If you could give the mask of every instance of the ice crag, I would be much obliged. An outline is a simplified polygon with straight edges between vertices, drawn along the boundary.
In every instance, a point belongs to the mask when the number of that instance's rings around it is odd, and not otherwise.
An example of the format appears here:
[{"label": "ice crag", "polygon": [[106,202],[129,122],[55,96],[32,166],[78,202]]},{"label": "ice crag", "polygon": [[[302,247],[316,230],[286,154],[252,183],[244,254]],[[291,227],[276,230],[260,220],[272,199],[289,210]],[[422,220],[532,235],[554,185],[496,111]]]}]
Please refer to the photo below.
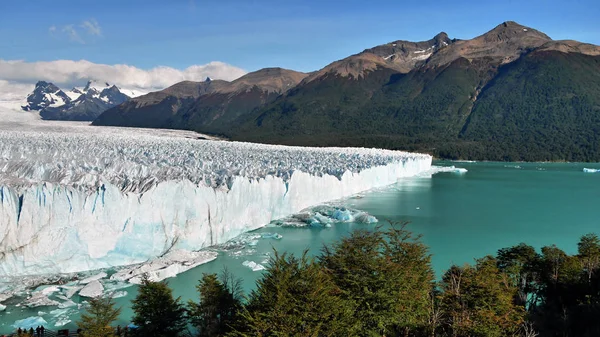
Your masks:
[{"label": "ice crag", "polygon": [[10,276],[67,273],[140,263],[175,250],[194,251],[224,242],[241,234],[323,202],[343,198],[362,191],[391,184],[401,177],[412,176],[430,169],[432,158],[427,155],[372,149],[326,148],[305,148],[191,139],[195,134],[188,132],[93,127],[81,124],[69,128],[62,125],[55,128],[32,127],[29,131],[0,131],[0,276]]}]

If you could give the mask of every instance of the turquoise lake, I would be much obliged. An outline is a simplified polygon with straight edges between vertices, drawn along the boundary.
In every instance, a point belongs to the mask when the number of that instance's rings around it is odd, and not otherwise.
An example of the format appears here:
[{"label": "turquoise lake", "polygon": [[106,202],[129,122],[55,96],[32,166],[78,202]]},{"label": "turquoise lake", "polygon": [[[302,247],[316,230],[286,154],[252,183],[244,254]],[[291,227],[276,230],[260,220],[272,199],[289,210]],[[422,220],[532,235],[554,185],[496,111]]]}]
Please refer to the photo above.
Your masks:
[{"label": "turquoise lake", "polygon": [[[243,281],[245,291],[249,292],[261,274],[241,264],[247,261],[264,264],[274,249],[296,254],[308,249],[311,254],[318,254],[322,246],[337,240],[357,228],[372,228],[390,221],[409,221],[408,229],[423,235],[422,239],[430,248],[433,266],[438,276],[452,264],[472,263],[476,258],[495,253],[498,249],[524,242],[539,248],[545,245],[555,244],[570,253],[574,253],[580,236],[591,232],[600,233],[600,173],[583,173],[582,168],[600,168],[600,164],[566,163],[535,163],[437,162],[433,165],[448,166],[453,165],[468,169],[467,174],[439,173],[432,176],[404,179],[389,187],[363,193],[359,196],[333,203],[337,205],[365,211],[379,219],[379,224],[336,223],[330,228],[300,228],[266,227],[252,233],[279,233],[282,239],[259,238],[253,246],[221,252],[218,259],[168,280],[176,295],[185,301],[198,298],[195,287],[203,273],[219,273],[225,266]],[[55,308],[18,308],[9,306],[6,312],[0,312],[0,333],[10,332],[16,320],[38,315],[39,310],[47,313],[42,316],[48,322],[47,327],[52,328],[56,320],[49,312]],[[129,287],[127,296],[115,300],[123,308],[121,325],[131,316],[129,301],[136,296],[136,287]],[[79,318],[75,315],[70,318],[74,322]],[[64,327],[74,328],[73,322]],[[75,296],[74,302],[83,301]]]}]

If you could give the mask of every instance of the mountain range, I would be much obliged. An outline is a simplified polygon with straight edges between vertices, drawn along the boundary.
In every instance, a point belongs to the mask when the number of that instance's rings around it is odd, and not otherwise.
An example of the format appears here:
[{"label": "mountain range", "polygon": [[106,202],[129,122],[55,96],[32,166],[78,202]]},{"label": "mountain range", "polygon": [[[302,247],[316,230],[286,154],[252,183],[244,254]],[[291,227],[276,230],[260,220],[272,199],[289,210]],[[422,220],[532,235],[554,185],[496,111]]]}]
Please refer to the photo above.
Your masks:
[{"label": "mountain range", "polygon": [[480,36],[468,40],[452,39],[443,32],[426,41],[416,42],[398,40],[368,49],[328,65],[312,74],[277,68],[262,69],[230,82],[209,79],[203,82],[182,82],[161,91],[134,98],[103,113],[92,124],[186,129],[222,135],[234,140],[295,145],[328,146],[361,146],[420,151],[451,159],[530,161],[600,161],[600,47],[571,40],[556,41],[539,31],[508,20]]},{"label": "mountain range", "polygon": [[74,88],[69,91],[64,91],[52,83],[42,81],[38,81],[33,92],[27,96],[27,104],[21,107],[26,111],[38,111],[42,119],[51,120],[92,121],[96,119],[100,114],[108,109],[123,103],[129,99],[130,97],[122,93],[117,86],[106,83],[102,86],[97,86],[90,80],[84,88]]}]

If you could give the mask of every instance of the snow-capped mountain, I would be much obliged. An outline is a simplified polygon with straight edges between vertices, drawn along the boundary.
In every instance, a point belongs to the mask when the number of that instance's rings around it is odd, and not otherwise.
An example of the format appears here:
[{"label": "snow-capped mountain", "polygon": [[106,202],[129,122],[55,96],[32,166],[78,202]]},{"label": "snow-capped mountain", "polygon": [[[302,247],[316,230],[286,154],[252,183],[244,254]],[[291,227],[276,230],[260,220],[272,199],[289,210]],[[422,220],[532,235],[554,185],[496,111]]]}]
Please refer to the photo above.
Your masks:
[{"label": "snow-capped mountain", "polygon": [[27,104],[21,107],[26,111],[39,111],[40,116],[44,119],[55,120],[92,121],[98,117],[103,112],[128,100],[130,97],[122,93],[117,86],[106,83],[102,86],[98,86],[95,82],[89,81],[84,88],[74,88],[66,92],[50,82],[40,81],[36,85],[34,91],[27,96]]}]

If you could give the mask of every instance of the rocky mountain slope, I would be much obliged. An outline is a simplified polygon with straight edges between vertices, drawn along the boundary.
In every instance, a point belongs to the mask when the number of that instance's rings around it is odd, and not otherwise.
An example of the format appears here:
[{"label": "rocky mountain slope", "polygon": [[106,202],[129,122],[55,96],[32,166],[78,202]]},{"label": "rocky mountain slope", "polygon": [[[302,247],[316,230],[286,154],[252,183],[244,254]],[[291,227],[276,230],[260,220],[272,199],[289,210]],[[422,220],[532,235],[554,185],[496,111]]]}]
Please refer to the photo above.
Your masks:
[{"label": "rocky mountain slope", "polygon": [[100,125],[135,126],[162,128],[202,129],[206,132],[221,132],[227,129],[234,120],[258,107],[268,103],[295,86],[306,77],[307,74],[279,68],[266,68],[255,72],[249,73],[231,82],[207,79],[203,82],[182,82],[161,91],[135,98],[102,114],[93,124]]},{"label": "rocky mountain slope", "polygon": [[[232,89],[232,84],[224,83],[218,88],[190,97],[184,108],[170,104],[171,109],[152,108],[151,114],[136,106],[126,110],[130,124],[115,117],[115,111],[125,111],[126,104],[111,110],[97,120],[97,124],[168,127],[223,134],[234,140],[295,145],[332,146],[362,146],[423,151],[445,158],[487,160],[600,160],[600,47],[571,40],[557,41],[534,29],[510,21],[501,24],[484,34],[468,40],[450,39],[445,32],[423,42],[396,41],[372,48],[333,63],[311,74],[290,73],[289,87],[279,82],[273,91],[258,86],[240,85],[243,90]],[[262,78],[281,78],[282,74],[262,70]],[[163,92],[155,95],[174,98]],[[142,122],[145,114],[151,121]]]},{"label": "rocky mountain slope", "polygon": [[103,112],[128,100],[129,96],[125,95],[114,85],[110,86],[107,82],[103,87],[95,87],[91,81],[82,89],[74,88],[66,93],[54,84],[43,81],[39,81],[36,85],[33,93],[27,96],[27,104],[21,107],[26,111],[38,111],[42,119],[53,120],[88,121],[93,121]]}]

